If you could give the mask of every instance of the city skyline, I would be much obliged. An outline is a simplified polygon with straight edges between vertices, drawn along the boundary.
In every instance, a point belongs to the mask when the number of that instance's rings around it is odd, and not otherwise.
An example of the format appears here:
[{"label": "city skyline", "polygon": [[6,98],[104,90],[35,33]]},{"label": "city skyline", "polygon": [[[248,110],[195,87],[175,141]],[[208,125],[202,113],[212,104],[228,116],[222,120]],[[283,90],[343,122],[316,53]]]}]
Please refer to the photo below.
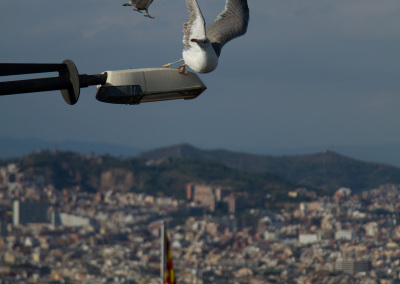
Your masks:
[{"label": "city skyline", "polygon": [[[356,193],[348,188],[340,188],[328,195],[318,196],[311,190],[300,189],[288,192],[289,199],[280,203],[280,208],[270,206],[277,202],[272,200],[261,207],[248,206],[237,211],[219,206],[221,211],[212,214],[212,207],[200,202],[211,199],[216,202],[224,197],[223,189],[194,183],[180,189],[188,194],[186,201],[172,196],[151,195],[122,189],[115,183],[108,188],[94,192],[86,192],[77,186],[58,188],[44,181],[41,176],[19,170],[15,163],[0,168],[1,221],[0,232],[0,279],[7,281],[18,281],[49,283],[60,281],[139,283],[158,283],[160,268],[160,220],[164,220],[168,227],[171,250],[176,276],[180,283],[242,283],[251,283],[263,281],[293,283],[302,282],[337,283],[344,282],[381,283],[385,281],[398,281],[400,277],[400,227],[397,223],[400,206],[400,187],[394,184],[385,184]],[[52,214],[32,214],[40,208]]]}]

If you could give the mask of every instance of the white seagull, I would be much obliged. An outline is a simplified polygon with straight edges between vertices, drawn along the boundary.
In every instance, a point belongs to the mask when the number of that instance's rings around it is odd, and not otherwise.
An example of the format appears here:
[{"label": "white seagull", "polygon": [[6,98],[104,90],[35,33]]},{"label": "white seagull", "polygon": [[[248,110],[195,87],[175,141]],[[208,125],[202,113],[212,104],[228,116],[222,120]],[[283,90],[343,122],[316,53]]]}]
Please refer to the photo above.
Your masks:
[{"label": "white seagull", "polygon": [[184,48],[183,53],[183,58],[175,62],[164,65],[161,67],[170,67],[171,65],[184,60],[185,64],[178,67],[180,73],[186,74],[185,65],[187,65],[196,72],[201,73],[208,73],[216,69],[221,51],[222,47],[229,41],[246,33],[249,20],[249,10],[247,0],[226,0],[225,9],[218,16],[214,23],[206,29],[205,25],[205,21],[200,9],[196,0],[186,0],[187,7],[189,15],[189,20],[183,24],[183,40]]},{"label": "white seagull", "polygon": [[132,6],[136,7],[132,10],[142,13],[141,10],[145,10],[147,14],[143,16],[146,16],[144,17],[155,18],[151,16],[148,11],[148,7],[150,6],[153,1],[154,0],[132,0],[128,2],[122,5],[125,6]]}]

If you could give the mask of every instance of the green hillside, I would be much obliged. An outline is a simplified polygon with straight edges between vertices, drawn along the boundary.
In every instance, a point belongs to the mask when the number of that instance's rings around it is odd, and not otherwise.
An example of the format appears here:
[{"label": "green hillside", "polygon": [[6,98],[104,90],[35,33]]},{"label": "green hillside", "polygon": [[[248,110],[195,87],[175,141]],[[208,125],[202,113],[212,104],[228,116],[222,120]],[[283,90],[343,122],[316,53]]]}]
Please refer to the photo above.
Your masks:
[{"label": "green hillside", "polygon": [[169,147],[157,149],[142,154],[138,157],[149,159],[184,158],[197,158],[218,161],[230,167],[249,172],[265,173],[266,172],[279,176],[296,184],[302,184],[306,186],[334,192],[341,187],[348,187],[356,191],[360,191],[375,188],[384,183],[389,183],[400,184],[400,169],[393,166],[378,163],[366,162],[349,158],[334,152],[329,151],[308,155],[286,156],[266,156],[232,152],[224,150],[202,150],[187,144],[182,144]]},{"label": "green hillside", "polygon": [[210,160],[193,158],[189,159],[168,159],[152,162],[139,158],[118,158],[106,156],[85,155],[71,152],[57,151],[43,151],[12,160],[3,160],[2,164],[13,162],[17,163],[21,172],[25,173],[27,179],[41,177],[46,183],[54,184],[57,189],[79,186],[82,190],[93,191],[106,191],[111,189],[126,190],[137,192],[143,192],[155,195],[169,195],[184,198],[186,184],[191,182],[232,187],[236,191],[249,193],[252,199],[262,202],[267,194],[272,194],[279,199],[285,199],[289,190],[296,189],[297,185],[275,175],[266,173],[253,173],[231,168],[219,162]]}]

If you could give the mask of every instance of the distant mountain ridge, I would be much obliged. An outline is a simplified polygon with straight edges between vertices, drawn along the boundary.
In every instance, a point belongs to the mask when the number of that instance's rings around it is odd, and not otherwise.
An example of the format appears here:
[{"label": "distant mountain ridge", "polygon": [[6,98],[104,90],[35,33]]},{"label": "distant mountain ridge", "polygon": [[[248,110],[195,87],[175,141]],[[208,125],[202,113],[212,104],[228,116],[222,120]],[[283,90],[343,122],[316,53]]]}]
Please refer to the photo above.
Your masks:
[{"label": "distant mountain ridge", "polygon": [[[202,150],[187,143],[148,151],[131,158],[122,157],[118,158],[108,155],[84,155],[80,153],[64,151],[39,151],[22,157],[0,161],[4,164],[10,161],[17,161],[21,166],[37,169],[59,186],[78,184],[86,188],[107,188],[109,185],[100,185],[99,180],[101,174],[115,176],[115,180],[123,180],[125,189],[134,186],[140,189],[171,191],[172,187],[176,193],[181,190],[187,182],[214,183],[225,185],[234,185],[238,188],[255,191],[268,185],[270,189],[274,188],[278,192],[296,187],[304,187],[331,192],[335,191],[341,187],[348,187],[355,191],[368,190],[387,183],[400,184],[400,169],[392,166],[378,163],[365,162],[347,157],[331,151],[326,151],[314,154],[290,156],[266,156],[242,153],[218,149],[214,150]],[[96,171],[94,166],[98,161],[102,161]]]},{"label": "distant mountain ridge", "polygon": [[296,184],[322,189],[335,190],[341,187],[348,187],[354,190],[370,189],[385,183],[393,183],[400,184],[400,169],[392,166],[374,162],[367,162],[345,156],[332,151],[325,151],[314,154],[280,156],[248,154],[220,149],[212,150],[203,150],[188,144],[181,144],[173,146],[160,148],[145,152],[141,149],[127,146],[121,146],[116,144],[67,141],[56,143],[45,142],[38,139],[9,139],[0,137],[0,158],[10,158],[29,154],[38,150],[54,149],[71,151],[88,154],[109,155],[116,157],[135,157],[156,160],[170,158],[208,159],[218,161],[229,167],[251,172],[274,174]]},{"label": "distant mountain ridge", "polygon": [[[138,147],[133,144],[130,146],[128,141],[124,141],[124,145],[116,143],[75,141],[73,140],[47,141],[35,138],[12,138],[0,136],[0,159],[4,158],[19,157],[40,150],[58,149],[61,150],[73,151],[81,153],[92,153],[100,155],[106,155],[132,157],[144,151],[153,149],[156,147]],[[250,153],[257,155],[282,156],[307,155],[311,153],[317,153],[325,151],[327,149],[345,156],[364,161],[376,162],[390,164],[400,168],[400,144],[391,143],[393,144],[375,145],[359,145],[337,146],[333,145],[329,147],[324,146],[301,148],[272,148],[268,147],[259,149],[248,149],[244,148],[239,150],[229,150],[246,153]]]},{"label": "distant mountain ridge", "polygon": [[188,158],[209,159],[218,161],[230,167],[251,172],[257,172],[261,173],[266,172],[280,176],[294,183],[301,184],[308,186],[331,190],[341,187],[348,187],[354,190],[360,190],[373,188],[385,183],[393,183],[400,184],[400,169],[393,166],[378,163],[366,162],[349,158],[331,151],[326,151],[321,153],[293,156],[266,156],[234,152],[223,150],[202,150],[194,147],[189,144],[182,144],[148,151],[138,155],[141,158],[153,160],[157,160],[171,158]]}]

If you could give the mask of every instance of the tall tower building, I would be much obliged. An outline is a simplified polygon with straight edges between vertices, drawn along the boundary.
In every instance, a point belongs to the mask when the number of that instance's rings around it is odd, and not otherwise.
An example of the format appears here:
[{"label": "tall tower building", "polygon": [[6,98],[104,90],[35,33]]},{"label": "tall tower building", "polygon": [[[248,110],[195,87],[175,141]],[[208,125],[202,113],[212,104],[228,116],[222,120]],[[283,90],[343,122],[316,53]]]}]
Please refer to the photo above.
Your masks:
[{"label": "tall tower building", "polygon": [[13,205],[13,225],[16,226],[21,225],[25,225],[29,223],[50,223],[50,220],[48,212],[50,206],[48,202],[40,201],[30,201],[22,202],[18,200],[14,200]]}]

